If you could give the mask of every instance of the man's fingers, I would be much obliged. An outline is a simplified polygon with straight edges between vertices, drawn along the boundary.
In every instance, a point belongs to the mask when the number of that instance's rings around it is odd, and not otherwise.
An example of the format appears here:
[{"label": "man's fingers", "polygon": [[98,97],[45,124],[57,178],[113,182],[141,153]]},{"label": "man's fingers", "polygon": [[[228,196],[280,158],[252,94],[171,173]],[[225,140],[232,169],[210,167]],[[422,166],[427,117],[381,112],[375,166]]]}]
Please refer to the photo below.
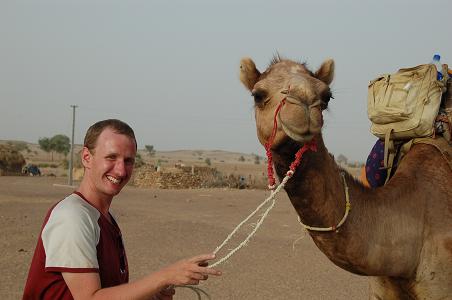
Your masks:
[{"label": "man's fingers", "polygon": [[[209,276],[205,271],[200,271],[202,272],[195,272],[190,275],[190,279],[193,280],[198,280],[196,281],[203,280],[207,280]],[[213,270],[208,269],[205,270],[208,270],[210,272]],[[215,270],[214,270],[215,272],[219,272]],[[217,275],[217,273],[214,274]]]},{"label": "man's fingers", "polygon": [[215,254],[203,254],[201,255],[200,255],[193,257],[189,259],[188,260],[188,261],[199,264],[200,263],[204,263],[209,260],[211,260],[215,258]]},{"label": "man's fingers", "polygon": [[203,279],[205,275],[201,273],[194,273],[190,275],[191,279],[200,280],[202,280]]},{"label": "man's fingers", "polygon": [[205,275],[213,275],[217,276],[221,275],[221,272],[215,269],[210,268],[206,267],[197,267],[199,268],[195,271],[198,273]]},{"label": "man's fingers", "polygon": [[188,284],[189,285],[198,285],[199,284],[199,280],[198,280],[193,279],[189,281]]},{"label": "man's fingers", "polygon": [[206,261],[198,263],[198,266],[205,267],[206,267],[210,264]]}]

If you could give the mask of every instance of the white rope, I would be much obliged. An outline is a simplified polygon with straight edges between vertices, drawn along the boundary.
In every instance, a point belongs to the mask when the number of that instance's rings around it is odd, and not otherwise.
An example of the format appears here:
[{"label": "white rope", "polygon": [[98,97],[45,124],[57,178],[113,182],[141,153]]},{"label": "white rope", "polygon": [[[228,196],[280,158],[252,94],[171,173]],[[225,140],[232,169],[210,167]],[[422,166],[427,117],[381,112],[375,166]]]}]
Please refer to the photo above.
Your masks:
[{"label": "white rope", "polygon": [[[286,176],[275,190],[273,190],[269,197],[262,202],[251,214],[240,223],[236,227],[219,246],[215,249],[214,254],[221,250],[240,228],[244,224],[253,216],[267,203],[271,200],[273,200],[269,206],[261,216],[252,232],[247,236],[245,240],[240,243],[236,248],[232,249],[229,253],[219,260],[213,264],[207,267],[211,268],[215,267],[227,260],[240,249],[248,243],[251,238],[259,228],[270,211],[274,206],[276,202],[275,195],[284,187],[287,182],[292,176],[294,172],[288,171]],[[167,288],[185,287],[192,289],[197,295],[199,300],[201,299],[201,292],[205,295],[210,299],[210,295],[199,287],[194,287],[189,285],[185,286],[176,286],[172,285]]]},{"label": "white rope", "polygon": [[274,206],[276,202],[275,195],[284,187],[287,182],[292,176],[294,172],[288,172],[287,174],[277,188],[273,190],[269,197],[262,202],[251,214],[240,223],[236,227],[219,246],[215,249],[214,254],[221,250],[242,226],[244,224],[262,208],[267,203],[272,200],[271,204],[269,206],[265,211],[256,224],[255,228],[253,230],[236,248],[232,249],[229,253],[219,260],[213,264],[209,266],[211,268],[217,266],[222,263],[228,259],[239,250],[248,243],[251,238],[256,232],[259,228],[270,211]]},{"label": "white rope", "polygon": [[301,236],[296,239],[292,244],[292,248],[293,252],[295,250],[295,246],[297,243],[299,241],[305,238],[306,236],[307,230],[304,230],[301,235]]},{"label": "white rope", "polygon": [[345,196],[345,210],[344,214],[342,218],[337,225],[328,227],[317,227],[305,225],[301,220],[300,216],[298,216],[298,220],[301,225],[307,230],[312,231],[317,231],[324,232],[337,231],[339,227],[341,227],[345,222],[348,216],[351,209],[351,205],[349,197],[349,190],[345,177],[344,172],[341,172],[340,174],[342,178],[344,186]]},{"label": "white rope", "polygon": [[[273,190],[270,196],[266,199],[246,218],[240,223],[236,227],[219,246],[215,249],[214,254],[217,254],[228,242],[242,226],[244,224],[261,209],[264,205],[270,201],[272,201],[268,208],[265,211],[256,224],[255,228],[252,231],[238,246],[233,249],[226,255],[222,258],[213,264],[209,266],[211,268],[217,266],[222,263],[228,259],[239,250],[248,243],[251,238],[257,231],[270,211],[274,206],[276,202],[275,195],[284,187],[287,182],[293,175],[294,171],[289,170],[286,175],[282,181],[275,190]],[[344,215],[336,226],[326,227],[327,228],[309,226],[302,223],[300,217],[298,217],[300,223],[306,230],[315,231],[335,231],[344,224],[348,216],[351,206],[349,198],[348,188],[343,171],[341,175],[344,185],[346,206]]]},{"label": "white rope", "polygon": [[[251,238],[259,228],[270,211],[274,206],[276,202],[275,196],[282,189],[293,174],[293,172],[288,172],[286,176],[275,190],[273,190],[269,197],[262,202],[251,214],[240,223],[236,227],[219,246],[215,249],[214,254],[221,250],[240,228],[244,224],[253,216],[267,203],[271,200],[273,200],[269,206],[261,216],[252,232],[248,235],[246,239],[239,244],[236,248],[232,249],[229,253],[219,260],[213,264],[207,267],[211,268],[215,267],[227,260],[233,255],[240,249],[248,243]],[[201,292],[209,298],[207,299],[211,299],[209,294],[200,288],[187,285],[188,286],[174,286],[172,285],[167,288],[185,287],[192,289],[197,295],[199,300],[201,299]]]},{"label": "white rope", "polygon": [[[289,179],[294,175],[294,171],[289,170],[284,178],[275,190],[273,190],[268,198],[264,200],[261,204],[240,223],[235,228],[219,246],[215,249],[214,254],[218,253],[244,224],[261,209],[264,205],[270,201],[272,202],[259,219],[251,233],[236,247],[233,249],[226,255],[208,267],[211,268],[215,267],[227,260],[239,250],[248,243],[251,238],[258,230],[269,213],[276,203],[275,197],[285,185]],[[302,223],[300,217],[299,220],[300,224],[307,230],[322,231],[333,231],[340,227],[346,220],[351,207],[348,192],[348,187],[343,172],[341,174],[344,184],[346,199],[346,208],[344,216],[336,226],[327,228],[311,227]],[[201,299],[201,292],[210,299],[210,295],[200,288],[189,286],[170,286],[173,287],[185,287],[192,288],[197,295],[199,300]],[[304,237],[304,234],[293,243],[292,247],[294,250],[296,242]]]}]

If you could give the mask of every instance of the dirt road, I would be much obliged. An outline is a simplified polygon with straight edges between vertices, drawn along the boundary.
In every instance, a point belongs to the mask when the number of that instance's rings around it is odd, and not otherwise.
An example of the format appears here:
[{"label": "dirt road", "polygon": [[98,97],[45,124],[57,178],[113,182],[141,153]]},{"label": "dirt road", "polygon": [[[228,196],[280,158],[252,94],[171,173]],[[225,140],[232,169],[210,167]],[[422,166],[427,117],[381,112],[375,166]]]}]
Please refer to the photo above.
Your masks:
[{"label": "dirt road", "polygon": [[[197,254],[212,252],[236,226],[241,221],[269,195],[267,191],[209,189],[205,190],[162,190],[127,187],[113,202],[112,209],[122,229],[128,255],[131,281],[176,260]],[[309,236],[300,239],[304,234],[285,193],[281,193],[277,203],[261,228],[247,246],[243,248],[218,268],[223,271],[223,277],[210,279],[200,286],[215,299],[368,299],[367,279],[344,271],[332,264],[315,246]],[[1,236],[0,245],[3,253],[0,257],[0,264],[3,274],[0,284],[0,299],[19,299],[21,295],[43,218],[51,204],[65,197],[73,189],[53,185],[65,183],[63,179],[44,177],[0,177],[0,216]],[[189,290],[179,288],[174,299],[197,299],[196,294]],[[253,229],[248,224],[229,247],[234,247]],[[218,256],[225,255],[227,251],[221,251]]]}]

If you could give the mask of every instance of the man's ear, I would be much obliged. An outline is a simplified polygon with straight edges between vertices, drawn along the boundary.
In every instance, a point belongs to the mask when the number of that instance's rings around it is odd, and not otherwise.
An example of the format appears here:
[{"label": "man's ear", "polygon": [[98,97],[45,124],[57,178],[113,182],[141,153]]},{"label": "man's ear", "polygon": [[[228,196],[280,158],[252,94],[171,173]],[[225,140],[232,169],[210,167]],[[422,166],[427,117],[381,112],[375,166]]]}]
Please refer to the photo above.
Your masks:
[{"label": "man's ear", "polygon": [[252,91],[254,86],[258,80],[261,74],[257,69],[255,65],[255,64],[251,58],[245,57],[247,58],[242,58],[240,62],[240,79],[243,84],[248,90]]},{"label": "man's ear", "polygon": [[323,62],[319,69],[315,72],[315,77],[322,81],[328,85],[333,81],[334,75],[334,70],[335,66],[334,61],[333,59],[327,59],[327,60]]},{"label": "man's ear", "polygon": [[81,159],[82,163],[85,168],[90,168],[90,164],[92,159],[92,155],[88,148],[84,146],[81,152]]}]

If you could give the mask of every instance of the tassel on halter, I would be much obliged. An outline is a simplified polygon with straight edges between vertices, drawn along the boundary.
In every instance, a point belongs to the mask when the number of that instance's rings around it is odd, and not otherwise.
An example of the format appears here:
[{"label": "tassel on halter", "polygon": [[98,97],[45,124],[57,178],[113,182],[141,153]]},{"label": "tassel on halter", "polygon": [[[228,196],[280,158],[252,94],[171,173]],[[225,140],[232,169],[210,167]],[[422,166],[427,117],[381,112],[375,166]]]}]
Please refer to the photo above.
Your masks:
[{"label": "tassel on halter", "polygon": [[268,183],[268,187],[270,190],[274,190],[276,186],[276,181],[274,176],[273,163],[271,150],[271,146],[273,143],[277,130],[277,116],[280,110],[285,103],[286,97],[284,97],[279,104],[275,111],[275,113],[273,123],[273,128],[272,133],[269,139],[265,144],[264,146],[266,151],[267,159],[267,167]]}]

